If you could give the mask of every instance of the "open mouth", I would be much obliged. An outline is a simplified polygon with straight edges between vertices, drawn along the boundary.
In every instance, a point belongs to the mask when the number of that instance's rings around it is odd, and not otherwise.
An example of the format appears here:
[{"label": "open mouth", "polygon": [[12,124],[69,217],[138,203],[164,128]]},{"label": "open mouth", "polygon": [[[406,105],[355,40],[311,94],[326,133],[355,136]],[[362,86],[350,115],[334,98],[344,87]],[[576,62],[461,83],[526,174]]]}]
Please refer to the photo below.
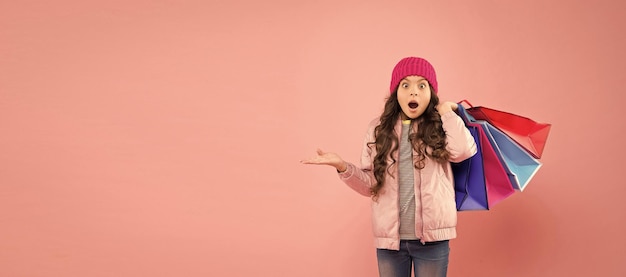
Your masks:
[{"label": "open mouth", "polygon": [[409,108],[414,109],[415,109],[419,106],[417,102],[411,102],[408,104]]}]

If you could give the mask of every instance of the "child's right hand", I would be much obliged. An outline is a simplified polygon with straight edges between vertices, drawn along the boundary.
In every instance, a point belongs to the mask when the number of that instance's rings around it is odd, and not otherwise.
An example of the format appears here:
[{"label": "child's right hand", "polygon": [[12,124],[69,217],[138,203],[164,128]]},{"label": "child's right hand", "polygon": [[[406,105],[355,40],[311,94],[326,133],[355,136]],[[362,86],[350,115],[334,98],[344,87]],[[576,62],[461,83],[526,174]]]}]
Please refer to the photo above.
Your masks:
[{"label": "child's right hand", "polygon": [[450,102],[444,101],[440,103],[436,108],[439,114],[442,115],[450,111],[456,111],[458,108],[458,104],[453,102]]},{"label": "child's right hand", "polygon": [[311,158],[299,161],[304,164],[327,165],[335,167],[337,171],[342,172],[347,169],[347,165],[345,161],[338,155],[334,153],[329,152],[325,152],[320,149],[317,150],[317,155]]}]

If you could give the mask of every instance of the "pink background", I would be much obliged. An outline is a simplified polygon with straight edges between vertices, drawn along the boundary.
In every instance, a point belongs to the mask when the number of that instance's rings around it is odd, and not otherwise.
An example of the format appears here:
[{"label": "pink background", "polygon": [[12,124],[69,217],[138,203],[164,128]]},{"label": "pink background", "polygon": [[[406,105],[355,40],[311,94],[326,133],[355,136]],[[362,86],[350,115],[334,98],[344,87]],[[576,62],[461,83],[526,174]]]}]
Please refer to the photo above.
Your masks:
[{"label": "pink background", "polygon": [[348,189],[329,167],[300,165],[299,160],[313,155],[316,147],[339,153],[346,159],[357,162],[366,125],[381,110],[393,65],[403,56],[416,55],[429,59],[438,70],[441,98],[450,101],[469,99],[474,104],[510,111],[553,124],[541,169],[524,192],[514,195],[488,212],[460,212],[457,240],[453,240],[449,276],[625,276],[626,218],[624,171],[624,75],[626,71],[626,10],[623,1],[444,1],[360,1],[352,0],[294,1],[69,1],[5,1],[0,1],[0,276],[378,276],[370,226],[369,200]]}]

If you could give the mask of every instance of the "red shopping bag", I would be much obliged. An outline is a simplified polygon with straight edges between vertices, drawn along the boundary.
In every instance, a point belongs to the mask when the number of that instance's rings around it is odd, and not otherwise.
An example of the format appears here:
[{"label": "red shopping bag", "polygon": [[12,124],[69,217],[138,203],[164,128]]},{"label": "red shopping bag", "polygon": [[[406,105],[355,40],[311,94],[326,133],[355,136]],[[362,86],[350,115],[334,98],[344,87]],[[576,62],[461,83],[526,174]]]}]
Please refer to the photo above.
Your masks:
[{"label": "red shopping bag", "polygon": [[469,102],[465,101],[471,106],[466,111],[476,119],[486,121],[506,134],[535,158],[541,158],[549,133],[551,126],[549,123],[539,123],[529,118],[511,113],[480,106],[473,107]]},{"label": "red shopping bag", "polygon": [[480,136],[481,144],[485,146],[482,149],[484,170],[487,187],[488,201],[490,207],[514,194],[515,190],[502,164],[484,132]]}]

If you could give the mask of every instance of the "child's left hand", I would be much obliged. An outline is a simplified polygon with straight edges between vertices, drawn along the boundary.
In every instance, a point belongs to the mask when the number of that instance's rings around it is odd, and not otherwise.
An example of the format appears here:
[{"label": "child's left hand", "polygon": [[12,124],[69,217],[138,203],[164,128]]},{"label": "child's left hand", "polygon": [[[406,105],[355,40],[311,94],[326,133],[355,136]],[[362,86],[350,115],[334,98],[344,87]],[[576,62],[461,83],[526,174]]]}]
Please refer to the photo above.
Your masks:
[{"label": "child's left hand", "polygon": [[456,111],[458,108],[458,104],[453,102],[441,102],[436,108],[440,115],[442,115],[450,111]]}]

